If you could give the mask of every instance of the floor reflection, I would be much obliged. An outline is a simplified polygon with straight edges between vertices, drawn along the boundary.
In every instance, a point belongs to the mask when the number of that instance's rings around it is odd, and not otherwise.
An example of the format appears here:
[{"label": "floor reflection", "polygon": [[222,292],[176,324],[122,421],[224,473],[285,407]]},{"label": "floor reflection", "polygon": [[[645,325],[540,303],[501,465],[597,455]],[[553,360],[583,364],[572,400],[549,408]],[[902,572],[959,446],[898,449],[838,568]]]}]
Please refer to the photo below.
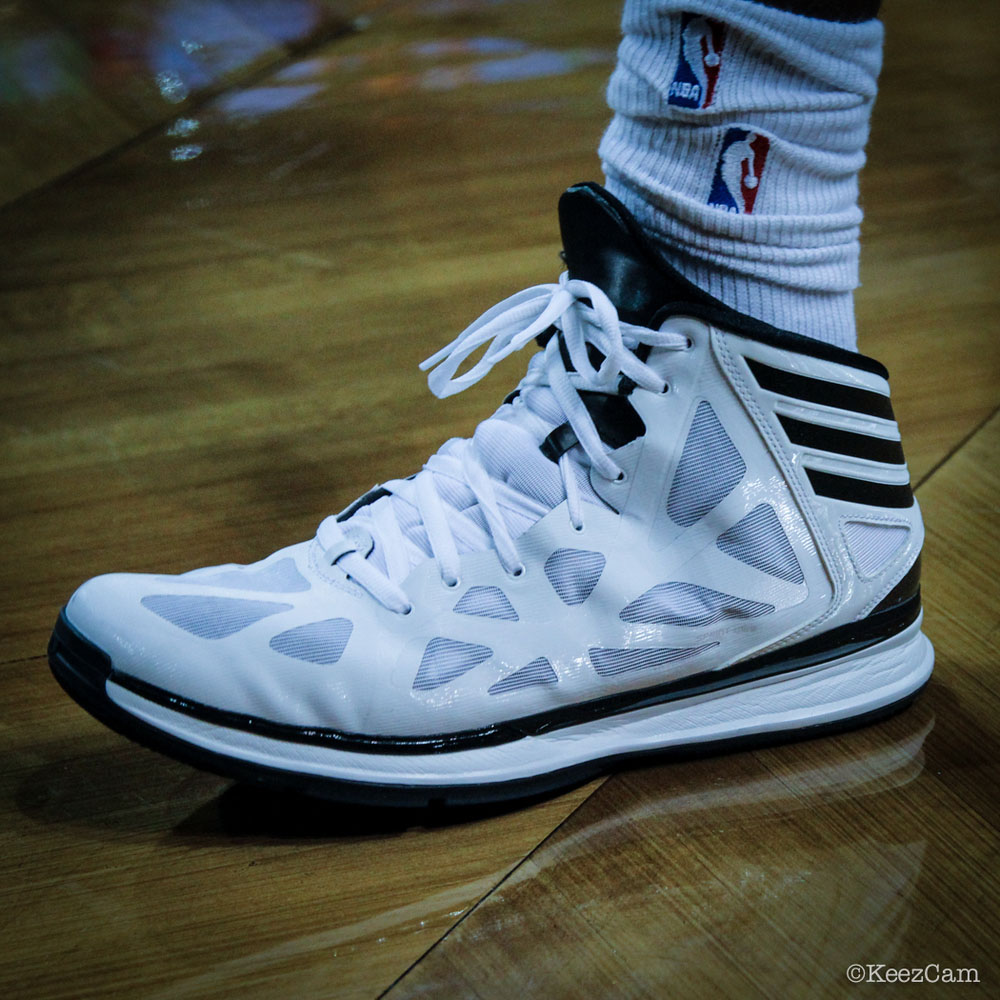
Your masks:
[{"label": "floor reflection", "polygon": [[[925,745],[936,718],[926,699],[889,723],[842,736],[755,752],[628,772],[608,782],[451,933],[447,961],[432,952],[412,978],[411,986],[432,995],[460,988],[472,993],[488,987],[479,970],[503,968],[504,956],[517,954],[519,966],[529,970],[534,991],[563,996],[569,976],[548,934],[554,926],[576,955],[572,976],[602,996],[624,980],[652,997],[711,991],[721,996],[816,996],[841,987],[849,963],[905,962],[918,920],[921,875],[938,850],[932,832],[908,822],[906,804],[935,791],[923,780]],[[455,964],[454,957],[474,954],[477,961]]]}]

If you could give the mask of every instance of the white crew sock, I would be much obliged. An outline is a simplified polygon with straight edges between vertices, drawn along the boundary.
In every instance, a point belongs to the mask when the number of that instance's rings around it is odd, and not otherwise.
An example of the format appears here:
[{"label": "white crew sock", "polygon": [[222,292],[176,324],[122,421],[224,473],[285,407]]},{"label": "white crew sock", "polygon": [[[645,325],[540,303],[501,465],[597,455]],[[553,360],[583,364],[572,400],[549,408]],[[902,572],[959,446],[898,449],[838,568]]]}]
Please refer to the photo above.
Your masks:
[{"label": "white crew sock", "polygon": [[700,287],[740,311],[768,323],[850,349],[856,348],[852,291],[858,284],[859,227],[858,182],[881,61],[883,30],[877,19],[853,23],[833,22],[783,11],[747,0],[626,0],[618,62],[608,89],[608,102],[615,115],[599,146],[608,189],[626,204],[672,264]]}]

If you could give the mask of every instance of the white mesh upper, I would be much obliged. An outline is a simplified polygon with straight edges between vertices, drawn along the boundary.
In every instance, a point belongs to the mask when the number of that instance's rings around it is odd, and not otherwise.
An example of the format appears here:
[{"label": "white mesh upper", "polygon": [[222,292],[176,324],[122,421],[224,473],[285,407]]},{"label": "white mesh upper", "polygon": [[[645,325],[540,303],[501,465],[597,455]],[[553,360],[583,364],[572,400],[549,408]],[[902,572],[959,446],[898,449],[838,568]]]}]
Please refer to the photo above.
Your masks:
[{"label": "white mesh upper", "polygon": [[855,521],[847,521],[842,528],[851,556],[862,575],[871,576],[887,563],[907,538],[910,530],[907,526]]},{"label": "white mesh upper", "polygon": [[[525,386],[511,403],[503,405],[476,429],[474,438],[483,466],[492,478],[507,486],[502,507],[505,522],[513,537],[519,537],[547,512],[563,501],[565,494],[557,465],[542,454],[539,445],[564,418],[552,391],[548,386]],[[449,523],[455,534],[458,551],[462,553],[491,547],[484,519],[468,486],[456,480],[441,476],[436,479],[443,500],[454,511]],[[369,530],[376,505],[392,505],[406,540],[410,569],[431,555],[431,550],[416,508],[395,493],[358,510],[345,524],[364,524]],[[583,503],[605,506],[595,493],[580,448],[573,448],[570,453],[573,463],[573,472]],[[384,572],[388,569],[376,534],[374,549],[368,558]],[[461,439],[451,439],[438,450],[442,454],[453,454]]]},{"label": "white mesh upper", "polygon": [[192,582],[207,585],[241,590],[276,593],[296,593],[310,590],[310,584],[298,571],[294,559],[287,557],[260,567],[252,566],[234,568],[215,573],[199,574]]}]

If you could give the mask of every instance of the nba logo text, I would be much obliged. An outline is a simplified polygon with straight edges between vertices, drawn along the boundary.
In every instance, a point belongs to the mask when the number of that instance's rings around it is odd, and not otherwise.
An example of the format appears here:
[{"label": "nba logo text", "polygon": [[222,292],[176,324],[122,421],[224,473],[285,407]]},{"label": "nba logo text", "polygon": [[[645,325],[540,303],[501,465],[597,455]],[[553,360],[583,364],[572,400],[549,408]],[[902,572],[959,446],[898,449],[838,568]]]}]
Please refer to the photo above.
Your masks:
[{"label": "nba logo text", "polygon": [[752,214],[771,141],[764,135],[736,127],[730,127],[725,133],[715,169],[707,205],[736,214]]},{"label": "nba logo text", "polygon": [[725,27],[720,21],[689,13],[682,14],[680,51],[676,70],[668,91],[668,104],[691,109],[703,109],[708,107],[714,99],[725,42]]}]

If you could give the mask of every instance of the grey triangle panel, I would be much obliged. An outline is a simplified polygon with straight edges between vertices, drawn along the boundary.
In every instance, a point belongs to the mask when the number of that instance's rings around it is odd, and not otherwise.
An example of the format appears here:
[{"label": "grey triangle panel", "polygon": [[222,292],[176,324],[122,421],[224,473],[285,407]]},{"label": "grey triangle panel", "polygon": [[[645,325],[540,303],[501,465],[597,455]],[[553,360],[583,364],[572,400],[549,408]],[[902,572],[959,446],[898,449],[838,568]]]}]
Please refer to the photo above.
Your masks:
[{"label": "grey triangle panel", "polygon": [[491,658],[494,652],[486,646],[438,637],[427,643],[413,686],[413,690],[424,691],[434,689],[456,679],[483,662]]},{"label": "grey triangle panel", "polygon": [[549,685],[558,683],[558,678],[549,660],[544,657],[539,657],[493,684],[487,692],[491,695],[497,695],[540,685]]},{"label": "grey triangle panel", "polygon": [[219,639],[228,637],[245,628],[272,615],[292,609],[292,605],[282,603],[209,596],[165,594],[144,596],[140,603],[148,610],[185,631],[205,639]]},{"label": "grey triangle panel", "polygon": [[625,673],[651,669],[686,659],[719,644],[710,643],[699,647],[680,648],[590,648],[589,653],[591,661],[597,673],[603,676],[614,676]]},{"label": "grey triangle panel", "polygon": [[668,498],[667,513],[673,521],[683,527],[690,527],[717,506],[740,482],[746,471],[745,462],[719,421],[711,405],[703,400],[698,406],[681,455]]},{"label": "grey triangle panel", "polygon": [[606,562],[604,554],[594,551],[564,548],[553,552],[546,561],[544,570],[549,581],[562,601],[571,607],[581,604],[590,596],[600,579]]},{"label": "grey triangle panel", "polygon": [[726,554],[752,567],[786,581],[801,585],[804,579],[800,565],[777,515],[771,506],[766,504],[760,504],[718,538],[717,547]]},{"label": "grey triangle panel", "polygon": [[471,586],[455,605],[453,610],[457,613],[500,620],[512,621],[517,622],[519,618],[518,614],[505,594],[498,586]]},{"label": "grey triangle panel", "polygon": [[740,619],[753,618],[774,612],[774,605],[741,598],[686,582],[672,582],[654,586],[624,608],[619,614],[621,620],[631,623],[702,627],[714,624],[725,619]]},{"label": "grey triangle panel", "polygon": [[322,665],[331,665],[339,661],[345,649],[353,628],[352,623],[347,618],[334,618],[305,624],[275,635],[270,641],[270,646],[273,650],[291,658]]}]

